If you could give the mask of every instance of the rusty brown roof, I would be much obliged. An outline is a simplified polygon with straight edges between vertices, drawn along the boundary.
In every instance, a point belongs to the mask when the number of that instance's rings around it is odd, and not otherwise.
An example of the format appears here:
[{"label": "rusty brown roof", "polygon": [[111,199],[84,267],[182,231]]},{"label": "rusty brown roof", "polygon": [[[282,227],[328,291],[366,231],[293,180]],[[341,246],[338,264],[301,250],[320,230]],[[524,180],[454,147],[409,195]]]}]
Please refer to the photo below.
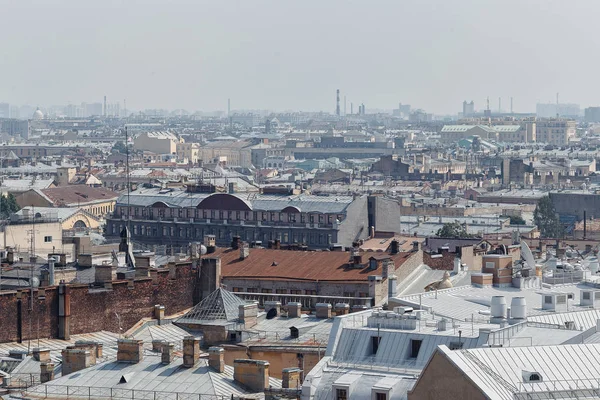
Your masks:
[{"label": "rusty brown roof", "polygon": [[[350,252],[322,251],[300,251],[250,248],[250,255],[242,261],[239,250],[218,248],[216,252],[204,257],[219,256],[221,259],[221,273],[223,278],[241,278],[278,280],[282,279],[289,280],[312,281],[367,281],[369,275],[381,275],[382,271],[381,265],[374,269],[369,268],[369,257],[376,254],[381,255],[381,253],[371,252],[361,252],[362,260],[362,268],[350,268],[348,264],[350,257]],[[405,252],[390,256],[397,270],[413,253]]]},{"label": "rusty brown roof", "polygon": [[108,201],[111,200],[116,200],[118,193],[101,187],[97,188],[84,185],[73,185],[69,186],[65,186],[40,190],[40,192],[48,198],[56,206],[64,206],[82,204],[102,200]]}]

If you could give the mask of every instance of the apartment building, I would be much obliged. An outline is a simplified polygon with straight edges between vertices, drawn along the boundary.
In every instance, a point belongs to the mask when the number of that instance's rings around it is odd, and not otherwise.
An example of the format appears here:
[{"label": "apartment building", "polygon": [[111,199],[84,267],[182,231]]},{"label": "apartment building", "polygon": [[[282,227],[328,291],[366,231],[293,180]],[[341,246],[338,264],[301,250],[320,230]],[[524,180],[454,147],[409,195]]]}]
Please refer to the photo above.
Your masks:
[{"label": "apartment building", "polygon": [[576,133],[576,123],[574,120],[558,119],[540,119],[536,121],[536,136],[537,142],[546,143],[556,145],[563,145],[568,144],[571,139],[575,137]]}]

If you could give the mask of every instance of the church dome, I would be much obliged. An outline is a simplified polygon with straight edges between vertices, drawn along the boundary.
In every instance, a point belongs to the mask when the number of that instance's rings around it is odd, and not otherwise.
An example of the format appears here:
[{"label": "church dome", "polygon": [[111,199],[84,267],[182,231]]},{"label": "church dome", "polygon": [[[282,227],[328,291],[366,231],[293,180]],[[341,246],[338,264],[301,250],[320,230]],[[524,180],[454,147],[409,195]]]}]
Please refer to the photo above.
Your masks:
[{"label": "church dome", "polygon": [[42,111],[38,108],[37,108],[35,112],[33,114],[33,119],[36,120],[40,120],[44,118],[44,115]]}]

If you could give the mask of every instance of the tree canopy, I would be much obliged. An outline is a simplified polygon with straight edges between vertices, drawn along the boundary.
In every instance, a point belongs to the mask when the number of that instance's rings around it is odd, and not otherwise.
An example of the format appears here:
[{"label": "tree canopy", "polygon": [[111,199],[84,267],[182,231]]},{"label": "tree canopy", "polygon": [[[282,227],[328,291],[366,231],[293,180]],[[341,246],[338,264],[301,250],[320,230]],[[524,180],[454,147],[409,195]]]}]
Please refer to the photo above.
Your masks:
[{"label": "tree canopy", "polygon": [[559,238],[563,236],[564,232],[563,226],[560,222],[553,204],[549,196],[544,196],[539,200],[534,213],[534,222],[540,231],[541,237],[552,238]]},{"label": "tree canopy", "polygon": [[116,152],[124,154],[127,152],[127,148],[124,143],[125,142],[119,141],[117,141],[112,148],[112,152]]},{"label": "tree canopy", "polygon": [[520,216],[509,216],[510,220],[510,225],[525,225],[526,223],[526,221]]},{"label": "tree canopy", "polygon": [[11,214],[16,212],[20,210],[20,208],[16,201],[16,199],[12,193],[5,196],[0,196],[0,218],[4,219],[8,218]]},{"label": "tree canopy", "polygon": [[441,228],[436,232],[436,236],[446,238],[471,238],[475,236],[470,234],[466,231],[466,227],[462,225],[458,222],[453,222],[451,223],[445,223],[442,228]]}]

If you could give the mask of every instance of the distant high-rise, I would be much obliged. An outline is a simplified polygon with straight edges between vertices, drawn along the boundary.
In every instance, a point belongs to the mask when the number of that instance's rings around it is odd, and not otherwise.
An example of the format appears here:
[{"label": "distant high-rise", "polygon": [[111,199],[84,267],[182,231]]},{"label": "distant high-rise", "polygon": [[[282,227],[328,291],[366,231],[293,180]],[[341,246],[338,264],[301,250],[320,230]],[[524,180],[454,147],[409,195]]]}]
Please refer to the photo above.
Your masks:
[{"label": "distant high-rise", "polygon": [[465,101],[463,101],[463,117],[470,117],[474,115],[475,114],[474,103],[473,101],[469,102]]},{"label": "distant high-rise", "polygon": [[579,116],[580,112],[580,107],[578,104],[556,103],[538,103],[536,106],[536,113],[537,117],[546,118],[554,118],[558,116],[561,117],[575,117]]},{"label": "distant high-rise", "polygon": [[589,107],[585,109],[585,122],[592,123],[596,123],[600,122],[600,107]]},{"label": "distant high-rise", "polygon": [[337,89],[336,94],[336,114],[339,118],[340,114],[340,91],[341,90]]},{"label": "distant high-rise", "polygon": [[10,104],[8,103],[0,103],[0,118],[10,118]]}]

